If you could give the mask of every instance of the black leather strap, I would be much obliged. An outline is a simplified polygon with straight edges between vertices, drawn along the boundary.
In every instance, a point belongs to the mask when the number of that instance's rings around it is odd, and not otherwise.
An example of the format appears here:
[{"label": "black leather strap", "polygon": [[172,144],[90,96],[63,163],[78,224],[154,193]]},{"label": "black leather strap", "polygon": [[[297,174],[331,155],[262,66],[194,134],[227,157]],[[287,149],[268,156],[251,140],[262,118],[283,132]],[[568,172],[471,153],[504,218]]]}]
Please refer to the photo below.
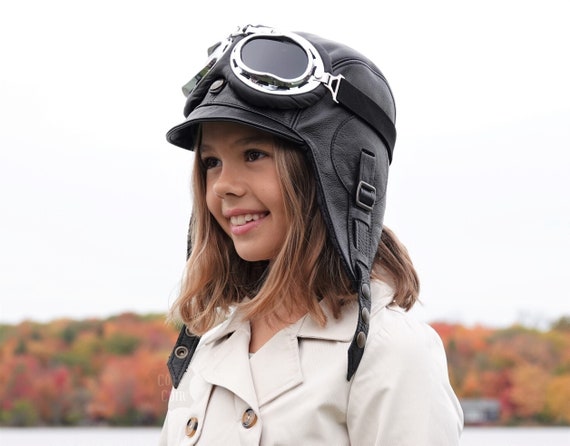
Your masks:
[{"label": "black leather strap", "polygon": [[359,312],[357,326],[354,336],[348,351],[348,362],[347,379],[349,382],[357,369],[363,356],[369,330],[369,322],[371,306],[371,298],[370,285],[368,279],[364,278],[361,282],[358,299],[359,305]]},{"label": "black leather strap", "polygon": [[177,388],[183,376],[198,345],[200,339],[201,338],[190,333],[185,326],[181,330],[177,340],[168,360],[167,364],[170,374],[173,386]]},{"label": "black leather strap", "polygon": [[[200,337],[194,335],[188,330],[186,326],[183,326],[176,342],[167,362],[167,364],[174,388],[177,388],[194,354],[199,342]],[[190,257],[192,249],[191,236],[191,231],[194,214],[192,214],[190,219],[187,236],[187,259]]]},{"label": "black leather strap", "polygon": [[376,189],[372,186],[374,184],[376,156],[365,149],[361,149],[359,173],[355,199],[356,206],[352,207],[350,212],[354,233],[354,237],[352,257],[359,278],[358,289],[358,296],[359,310],[357,324],[354,336],[348,351],[348,363],[347,380],[351,379],[358,367],[362,358],[368,335],[371,305],[371,298],[369,264],[371,255],[371,250],[376,248],[371,246],[372,211],[376,200]]},{"label": "black leather strap", "polygon": [[368,211],[371,211],[376,201],[376,188],[373,186],[375,174],[375,158],[374,154],[362,149],[361,153],[360,162],[359,182],[357,186],[355,201],[358,206]]}]

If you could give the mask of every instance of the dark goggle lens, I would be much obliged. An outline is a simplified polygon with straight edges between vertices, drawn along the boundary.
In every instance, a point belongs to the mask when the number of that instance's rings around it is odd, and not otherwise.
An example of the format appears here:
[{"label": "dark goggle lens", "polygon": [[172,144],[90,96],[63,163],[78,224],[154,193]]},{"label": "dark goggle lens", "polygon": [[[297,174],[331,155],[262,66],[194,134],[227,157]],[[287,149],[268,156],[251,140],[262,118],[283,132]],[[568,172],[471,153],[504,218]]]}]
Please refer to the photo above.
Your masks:
[{"label": "dark goggle lens", "polygon": [[308,67],[308,61],[306,53],[301,47],[294,43],[286,40],[278,40],[265,37],[250,39],[241,49],[241,58],[244,63],[249,69],[262,73],[269,73],[282,79],[295,79],[303,75],[306,71]]}]

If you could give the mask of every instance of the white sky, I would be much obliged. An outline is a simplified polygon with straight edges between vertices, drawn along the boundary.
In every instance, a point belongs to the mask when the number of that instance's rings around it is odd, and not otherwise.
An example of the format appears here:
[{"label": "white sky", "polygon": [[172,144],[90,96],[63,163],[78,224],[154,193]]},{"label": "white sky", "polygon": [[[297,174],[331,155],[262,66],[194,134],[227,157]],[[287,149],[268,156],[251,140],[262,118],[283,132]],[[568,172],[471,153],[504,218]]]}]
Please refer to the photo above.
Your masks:
[{"label": "white sky", "polygon": [[202,66],[206,48],[241,24],[258,23],[319,34],[351,45],[373,59],[388,78],[396,96],[398,137],[391,171],[386,222],[406,244],[421,275],[423,305],[415,311],[423,319],[501,325],[518,321],[539,325],[570,312],[568,282],[570,239],[570,107],[569,8],[567,1],[436,0],[431,1],[325,2],[288,1],[283,3],[167,1],[101,0],[88,2],[23,0],[1,4],[0,14],[0,322],[17,322],[25,318],[44,321],[60,317],[108,316],[122,311],[165,312],[175,298],[184,263],[187,222],[191,206],[188,185],[192,155],[165,142],[165,131],[182,120],[183,97],[179,88]]}]

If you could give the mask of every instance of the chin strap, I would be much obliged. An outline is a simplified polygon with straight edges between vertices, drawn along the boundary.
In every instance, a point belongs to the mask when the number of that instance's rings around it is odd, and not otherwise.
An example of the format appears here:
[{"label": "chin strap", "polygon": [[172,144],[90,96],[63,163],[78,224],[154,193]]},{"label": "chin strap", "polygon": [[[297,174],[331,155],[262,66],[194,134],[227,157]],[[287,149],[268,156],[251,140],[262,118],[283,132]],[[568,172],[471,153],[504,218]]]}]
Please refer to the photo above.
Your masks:
[{"label": "chin strap", "polygon": [[375,186],[375,172],[376,156],[371,152],[361,148],[359,175],[355,198],[355,206],[351,206],[349,220],[352,224],[353,244],[352,255],[355,271],[359,280],[357,285],[359,309],[357,325],[354,336],[348,351],[348,363],[347,380],[351,379],[358,367],[363,356],[369,330],[371,305],[370,268],[371,259],[376,249],[372,244],[372,238],[371,234],[374,224],[372,212],[377,199]]},{"label": "chin strap", "polygon": [[358,296],[359,309],[357,325],[354,336],[348,351],[348,364],[347,379],[349,382],[357,369],[363,356],[369,330],[371,303],[371,292],[369,280],[366,274],[364,279],[360,281],[360,286]]},{"label": "chin strap", "polygon": [[167,363],[171,378],[174,388],[177,388],[182,378],[199,343],[200,337],[194,335],[184,326],[180,332],[176,343],[171,353]]},{"label": "chin strap", "polygon": [[[199,343],[200,337],[193,334],[188,330],[186,326],[183,326],[176,342],[167,362],[167,364],[174,388],[177,388],[184,374],[185,373]],[[192,213],[190,220],[187,237],[187,259],[189,258],[192,250],[191,237],[191,227],[194,216]]]}]

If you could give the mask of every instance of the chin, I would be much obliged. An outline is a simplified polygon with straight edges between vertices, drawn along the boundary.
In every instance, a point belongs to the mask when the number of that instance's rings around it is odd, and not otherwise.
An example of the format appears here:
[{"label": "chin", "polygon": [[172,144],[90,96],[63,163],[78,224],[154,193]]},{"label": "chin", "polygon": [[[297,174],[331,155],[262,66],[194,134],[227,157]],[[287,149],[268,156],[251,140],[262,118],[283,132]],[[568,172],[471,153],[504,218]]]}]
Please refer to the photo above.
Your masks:
[{"label": "chin", "polygon": [[239,257],[243,260],[249,262],[254,262],[269,261],[272,259],[271,258],[264,256],[254,256],[248,255],[250,256],[244,255],[242,255],[238,253]]},{"label": "chin", "polygon": [[275,254],[262,253],[262,252],[241,251],[236,249],[238,256],[245,261],[250,262],[270,261],[275,258]]}]

